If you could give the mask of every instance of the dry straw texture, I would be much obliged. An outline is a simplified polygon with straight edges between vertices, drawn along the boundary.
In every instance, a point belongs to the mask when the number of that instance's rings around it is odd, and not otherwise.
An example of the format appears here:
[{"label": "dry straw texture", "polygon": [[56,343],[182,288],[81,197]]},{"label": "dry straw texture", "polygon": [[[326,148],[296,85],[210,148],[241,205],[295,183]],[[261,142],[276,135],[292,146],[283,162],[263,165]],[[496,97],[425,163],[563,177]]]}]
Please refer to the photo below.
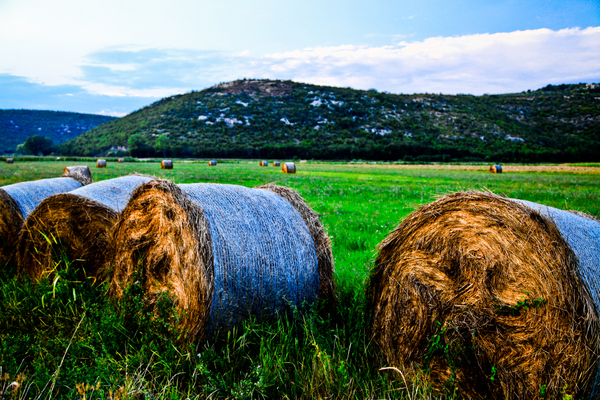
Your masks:
[{"label": "dry straw texture", "polygon": [[[369,287],[373,319],[372,332],[387,358],[387,365],[408,367],[413,361],[429,372],[431,383],[440,391],[455,385],[462,397],[479,399],[488,398],[538,398],[543,391],[548,399],[561,397],[565,394],[578,398],[590,396],[598,368],[598,312],[587,282],[598,274],[598,256],[600,224],[585,219],[596,228],[595,264],[593,269],[584,268],[556,224],[539,212],[518,202],[490,194],[466,192],[449,195],[423,207],[406,218],[379,246],[379,253]],[[576,232],[583,218],[572,214],[563,220]]]},{"label": "dry straw texture", "polygon": [[269,190],[281,196],[291,204],[301,216],[310,231],[315,247],[319,269],[319,299],[327,301],[330,306],[334,305],[336,301],[336,294],[334,286],[334,266],[331,245],[331,241],[321,223],[318,215],[297,192],[292,189],[274,184],[266,184],[256,188]]},{"label": "dry straw texture", "polygon": [[83,185],[90,185],[93,181],[91,172],[88,166],[69,166],[64,168],[63,172],[62,177],[69,177],[75,179]]},{"label": "dry straw texture", "polygon": [[492,165],[491,167],[490,165],[489,171],[492,173],[502,173],[502,166],[500,165]]},{"label": "dry straw texture", "polygon": [[173,164],[172,160],[165,160],[161,161],[161,169],[173,169]]},{"label": "dry straw texture", "polygon": [[76,189],[82,186],[79,182],[71,178],[55,178],[35,181],[25,182],[4,186],[0,190],[0,263],[6,262],[13,254],[15,250],[15,245],[24,219],[46,198],[52,195]]},{"label": "dry straw texture", "polygon": [[185,312],[181,323],[188,330],[190,339],[199,339],[237,324],[250,314],[258,316],[271,316],[284,311],[290,304],[300,307],[314,303],[318,295],[318,266],[314,245],[308,228],[294,207],[281,197],[269,191],[230,185],[206,184],[176,185],[166,180],[157,180],[144,185],[135,192],[113,231],[113,257],[114,275],[110,292],[117,297],[122,297],[126,286],[131,284],[137,272],[142,279],[149,301],[153,302],[163,291],[169,291],[180,310]]},{"label": "dry straw texture", "polygon": [[103,275],[101,269],[105,263],[106,250],[111,230],[117,219],[119,214],[125,207],[133,191],[139,186],[153,179],[149,177],[133,175],[98,182],[67,193],[54,195],[42,201],[26,220],[17,244],[17,258],[20,271],[38,280],[45,275],[52,274],[59,265],[57,262],[63,254],[79,272],[82,277]]},{"label": "dry straw texture", "polygon": [[106,160],[102,159],[98,159],[96,164],[97,168],[106,168],[107,165]]},{"label": "dry straw texture", "polygon": [[294,163],[290,162],[286,163],[285,162],[282,166],[282,172],[285,173],[291,174],[296,173],[296,167]]}]

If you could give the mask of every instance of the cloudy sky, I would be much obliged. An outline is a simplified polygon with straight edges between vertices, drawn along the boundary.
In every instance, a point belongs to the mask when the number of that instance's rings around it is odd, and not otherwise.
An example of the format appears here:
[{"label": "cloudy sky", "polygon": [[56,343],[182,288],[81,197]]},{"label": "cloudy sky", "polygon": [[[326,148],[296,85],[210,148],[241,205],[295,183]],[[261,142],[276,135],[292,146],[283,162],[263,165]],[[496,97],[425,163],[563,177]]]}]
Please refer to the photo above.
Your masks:
[{"label": "cloudy sky", "polygon": [[476,94],[518,92],[558,83],[600,82],[600,0],[218,0],[102,0],[0,0],[0,109],[14,108],[43,109],[124,115],[165,96],[203,89],[217,83],[242,78],[290,79],[301,82],[403,93],[433,92],[450,94],[463,93]]}]

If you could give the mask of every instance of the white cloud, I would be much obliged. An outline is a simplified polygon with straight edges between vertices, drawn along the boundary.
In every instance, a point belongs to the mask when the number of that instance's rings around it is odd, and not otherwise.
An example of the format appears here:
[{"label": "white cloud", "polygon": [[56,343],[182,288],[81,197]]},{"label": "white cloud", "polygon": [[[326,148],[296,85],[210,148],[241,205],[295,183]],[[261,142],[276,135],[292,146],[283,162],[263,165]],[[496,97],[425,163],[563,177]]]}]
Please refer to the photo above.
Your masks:
[{"label": "white cloud", "polygon": [[563,83],[585,81],[600,81],[600,26],[586,29],[575,28],[556,31],[545,29],[492,34],[482,34],[453,37],[436,37],[414,42],[401,42],[395,45],[376,47],[350,45],[331,47],[318,47],[264,55],[253,67],[255,77],[289,79],[305,82],[338,86],[348,86],[365,89],[372,88],[403,93],[422,92],[464,93],[476,94],[513,92],[542,87],[550,83]]}]

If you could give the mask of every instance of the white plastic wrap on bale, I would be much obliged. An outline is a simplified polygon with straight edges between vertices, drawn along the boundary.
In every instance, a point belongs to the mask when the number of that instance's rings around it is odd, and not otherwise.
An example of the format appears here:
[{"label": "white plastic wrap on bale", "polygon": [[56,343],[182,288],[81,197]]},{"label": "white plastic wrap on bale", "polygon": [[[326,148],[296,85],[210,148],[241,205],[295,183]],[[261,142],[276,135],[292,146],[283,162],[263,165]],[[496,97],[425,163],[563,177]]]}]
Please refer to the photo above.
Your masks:
[{"label": "white plastic wrap on bale", "polygon": [[0,188],[12,197],[18,206],[22,216],[24,219],[46,198],[59,193],[68,192],[82,187],[82,184],[74,179],[73,178],[56,178],[25,182],[4,186]]},{"label": "white plastic wrap on bale", "polygon": [[209,331],[238,324],[249,314],[258,315],[276,315],[291,305],[300,308],[312,304],[317,300],[319,288],[319,273],[314,243],[306,224],[292,205],[280,196],[267,190],[251,189],[240,186],[216,184],[180,184],[181,190],[200,206],[208,221],[214,257],[214,289],[210,314],[210,326]]},{"label": "white plastic wrap on bale", "polygon": [[[543,216],[553,221],[560,232],[563,238],[569,245],[574,252],[578,259],[578,270],[579,274],[587,286],[596,306],[596,311],[600,313],[600,222],[580,216],[576,214],[566,211],[524,200],[512,199],[538,212]],[[594,399],[600,397],[600,367],[596,374],[594,389],[590,398]]]},{"label": "white plastic wrap on bale", "polygon": [[88,185],[72,191],[68,194],[82,196],[103,204],[119,213],[124,209],[128,202],[133,191],[143,184],[153,180],[153,178],[144,176],[132,175],[102,181]]}]

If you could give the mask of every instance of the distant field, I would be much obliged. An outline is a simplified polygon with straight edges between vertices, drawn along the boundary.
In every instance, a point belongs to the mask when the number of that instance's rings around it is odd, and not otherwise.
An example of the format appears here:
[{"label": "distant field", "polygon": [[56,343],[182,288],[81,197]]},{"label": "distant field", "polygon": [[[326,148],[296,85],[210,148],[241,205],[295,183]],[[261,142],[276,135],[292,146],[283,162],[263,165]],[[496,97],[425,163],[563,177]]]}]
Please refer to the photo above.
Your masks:
[{"label": "distant field", "polygon": [[[205,162],[180,162],[175,160],[174,170],[161,170],[159,163],[108,163],[107,169],[97,169],[94,163],[49,161],[0,164],[0,185],[35,179],[59,176],[66,165],[90,165],[95,182],[136,172],[173,180],[177,183],[206,182],[237,184],[250,187],[271,182],[295,188],[320,215],[332,241],[341,300],[338,312],[343,317],[335,323],[315,317],[300,327],[251,325],[224,344],[212,344],[196,349],[175,346],[179,353],[144,350],[149,339],[120,325],[118,338],[108,339],[116,348],[103,348],[93,332],[104,329],[91,309],[107,314],[112,305],[104,299],[90,300],[96,296],[103,297],[101,288],[81,288],[82,283],[63,281],[53,283],[66,293],[63,300],[75,311],[64,312],[59,304],[52,306],[51,294],[43,307],[39,301],[42,288],[18,284],[11,269],[0,275],[0,303],[6,305],[0,313],[0,338],[5,344],[0,350],[0,372],[14,375],[25,370],[33,391],[39,390],[55,370],[82,314],[88,312],[87,322],[80,327],[80,332],[90,332],[90,339],[83,334],[73,345],[79,361],[63,371],[60,392],[66,399],[75,392],[75,383],[101,384],[106,392],[128,385],[125,370],[130,374],[148,367],[146,376],[138,374],[139,386],[160,398],[204,397],[212,393],[217,397],[245,397],[235,395],[249,382],[247,389],[252,396],[289,397],[396,397],[399,389],[424,396],[427,392],[426,385],[410,382],[407,390],[403,383],[391,382],[371,365],[366,334],[367,317],[363,316],[365,282],[376,253],[376,245],[411,212],[445,194],[465,190],[484,190],[508,197],[528,200],[567,210],[576,210],[600,217],[600,167],[593,165],[505,166],[502,174],[489,174],[487,166],[387,165],[325,163],[296,163],[299,173],[288,176],[275,167],[259,167],[258,160],[227,162],[211,167]],[[19,315],[30,314],[26,304],[37,309],[29,322],[19,322]],[[250,375],[259,365],[262,369],[260,386]],[[71,289],[90,294],[88,298],[71,299]],[[296,337],[296,351],[284,350],[286,341]],[[169,391],[159,394],[164,385],[171,385],[172,397]],[[199,371],[197,353],[205,362]],[[167,336],[154,340],[171,344]],[[52,324],[60,320],[62,328],[57,330]],[[185,376],[171,380],[179,371]],[[115,316],[114,324],[125,324]],[[48,337],[52,338],[51,345],[44,344]],[[52,281],[44,290],[52,291]],[[277,353],[278,361],[268,357]]]}]

